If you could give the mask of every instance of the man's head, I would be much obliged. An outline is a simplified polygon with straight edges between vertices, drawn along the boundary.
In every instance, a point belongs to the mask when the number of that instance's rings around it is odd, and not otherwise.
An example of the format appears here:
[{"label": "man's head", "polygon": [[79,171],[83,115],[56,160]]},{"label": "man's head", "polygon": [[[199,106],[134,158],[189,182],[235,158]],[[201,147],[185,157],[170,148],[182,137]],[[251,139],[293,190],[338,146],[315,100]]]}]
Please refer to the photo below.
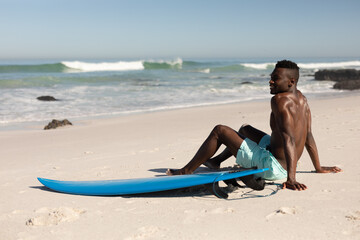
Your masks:
[{"label": "man's head", "polygon": [[299,68],[297,64],[291,61],[287,60],[281,60],[283,61],[278,61],[276,65],[275,64],[275,68],[283,68],[287,69],[287,72],[290,78],[294,78],[296,82],[296,84],[299,78]]},{"label": "man's head", "polygon": [[279,93],[292,91],[296,89],[296,87],[299,77],[299,68],[296,63],[286,60],[281,60],[283,61],[278,61],[273,72],[272,72],[270,81],[269,81],[271,92],[271,94],[275,94]]}]

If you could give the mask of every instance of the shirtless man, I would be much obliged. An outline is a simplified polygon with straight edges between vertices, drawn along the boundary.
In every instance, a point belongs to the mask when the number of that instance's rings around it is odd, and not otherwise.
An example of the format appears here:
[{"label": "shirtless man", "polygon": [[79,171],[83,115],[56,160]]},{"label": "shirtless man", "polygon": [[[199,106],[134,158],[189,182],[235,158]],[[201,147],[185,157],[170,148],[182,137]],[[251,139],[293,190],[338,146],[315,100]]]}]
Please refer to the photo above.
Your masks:
[{"label": "shirtless man", "polygon": [[[238,132],[226,126],[218,125],[212,130],[209,136],[201,146],[191,161],[185,166],[178,170],[168,169],[167,175],[172,175],[191,174],[202,164],[213,169],[219,169],[221,162],[234,155],[238,164],[245,168],[257,167],[262,168],[268,167],[271,170],[255,175],[255,177],[261,177],[268,180],[277,180],[287,178],[286,182],[283,183],[283,188],[295,190],[304,190],[308,188],[304,185],[296,181],[296,169],[297,163],[300,158],[305,146],[310,156],[313,164],[317,173],[341,172],[342,170],[336,166],[332,167],[325,167],[320,165],[318,152],[311,129],[311,113],[306,98],[297,88],[297,84],[299,77],[299,68],[296,63],[285,60],[278,62],[270,76],[270,93],[274,95],[271,100],[271,109],[270,124],[272,131],[271,137],[263,132],[248,125],[243,125]],[[211,158],[223,143],[227,147],[223,152],[216,157]]]}]

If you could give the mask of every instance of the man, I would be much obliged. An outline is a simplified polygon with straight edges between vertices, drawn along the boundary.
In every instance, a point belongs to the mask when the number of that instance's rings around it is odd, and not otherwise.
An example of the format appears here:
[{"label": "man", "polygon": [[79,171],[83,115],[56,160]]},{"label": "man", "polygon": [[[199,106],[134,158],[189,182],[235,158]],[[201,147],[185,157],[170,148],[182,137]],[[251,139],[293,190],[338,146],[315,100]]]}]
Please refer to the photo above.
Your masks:
[{"label": "man", "polygon": [[[270,92],[274,95],[271,100],[271,109],[270,124],[272,131],[271,137],[263,132],[248,125],[243,125],[238,132],[226,126],[220,125],[216,126],[202,145],[191,161],[185,166],[178,170],[169,169],[166,175],[173,175],[190,174],[202,164],[213,169],[219,169],[221,163],[232,155],[236,157],[236,162],[243,167],[248,168],[254,167],[263,168],[268,167],[270,170],[255,176],[269,180],[276,180],[287,178],[287,181],[283,183],[283,188],[295,190],[304,190],[308,188],[304,185],[296,181],[296,169],[297,163],[305,147],[307,149],[317,173],[341,172],[342,170],[336,166],[332,167],[324,167],[320,165],[318,151],[311,130],[311,113],[306,98],[297,88],[297,84],[299,77],[299,68],[296,63],[286,60],[278,61],[270,77]],[[227,148],[219,155],[215,158],[211,158],[223,143]]]}]

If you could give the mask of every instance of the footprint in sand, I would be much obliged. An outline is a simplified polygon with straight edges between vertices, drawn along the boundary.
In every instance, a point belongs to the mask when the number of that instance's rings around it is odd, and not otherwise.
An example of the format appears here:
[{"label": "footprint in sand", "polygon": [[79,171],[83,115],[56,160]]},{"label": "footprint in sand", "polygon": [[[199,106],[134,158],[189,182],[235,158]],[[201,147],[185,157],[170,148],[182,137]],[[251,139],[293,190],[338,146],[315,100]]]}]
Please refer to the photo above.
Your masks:
[{"label": "footprint in sand", "polygon": [[183,222],[185,224],[192,224],[199,221],[204,218],[205,218],[210,214],[230,214],[235,213],[235,210],[232,208],[216,208],[214,209],[209,209],[211,210],[206,209],[198,210],[185,210],[184,212],[185,216]]},{"label": "footprint in sand", "polygon": [[216,208],[212,210],[211,209],[210,213],[215,214],[219,214],[230,213],[234,213],[235,211],[234,209],[230,208]]},{"label": "footprint in sand", "polygon": [[357,211],[352,214],[345,216],[348,220],[355,221],[359,221],[360,219],[360,211]]},{"label": "footprint in sand", "polygon": [[80,216],[82,214],[86,212],[85,210],[67,207],[59,207],[61,208],[56,208],[52,209],[48,208],[40,208],[34,212],[38,214],[39,215],[26,221],[26,225],[31,226],[46,226],[57,225],[62,222],[71,222],[77,220]]},{"label": "footprint in sand", "polygon": [[294,214],[298,213],[298,208],[294,207],[281,207],[277,210],[276,210],[268,215],[266,217],[267,220],[269,220],[274,217],[278,216],[289,215],[296,215]]},{"label": "footprint in sand", "polygon": [[167,230],[167,229],[160,228],[156,226],[146,226],[138,229],[138,232],[127,238],[125,238],[125,240],[129,240],[144,239],[149,239],[149,238],[153,239],[157,239],[164,238],[165,236],[164,232],[168,231]]}]

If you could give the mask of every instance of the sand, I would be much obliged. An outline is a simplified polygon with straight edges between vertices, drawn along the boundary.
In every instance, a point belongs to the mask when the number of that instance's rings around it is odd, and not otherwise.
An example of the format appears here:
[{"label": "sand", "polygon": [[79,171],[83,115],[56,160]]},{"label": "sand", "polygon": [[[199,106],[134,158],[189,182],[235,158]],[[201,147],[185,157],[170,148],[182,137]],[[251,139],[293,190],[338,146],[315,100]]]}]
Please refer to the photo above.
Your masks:
[{"label": "sand", "polygon": [[[318,146],[322,166],[340,166],[344,171],[336,174],[316,174],[308,155],[305,151],[298,165],[297,180],[307,185],[308,190],[300,192],[279,189],[280,180],[258,192],[246,188],[240,188],[230,193],[228,200],[216,198],[202,187],[136,196],[98,197],[70,195],[53,192],[42,188],[36,177],[43,177],[64,180],[91,180],[137,178],[164,175],[167,168],[179,168],[186,164],[215,125],[221,123],[237,129],[245,122],[269,133],[269,101],[264,101],[177,110],[73,122],[74,126],[65,127],[54,130],[41,130],[46,123],[19,130],[0,131],[0,240],[23,239],[181,239],[360,239],[360,94],[356,93],[351,96],[333,99],[309,99],[313,117],[313,132]],[[235,162],[231,157],[223,166],[233,166]]]}]

